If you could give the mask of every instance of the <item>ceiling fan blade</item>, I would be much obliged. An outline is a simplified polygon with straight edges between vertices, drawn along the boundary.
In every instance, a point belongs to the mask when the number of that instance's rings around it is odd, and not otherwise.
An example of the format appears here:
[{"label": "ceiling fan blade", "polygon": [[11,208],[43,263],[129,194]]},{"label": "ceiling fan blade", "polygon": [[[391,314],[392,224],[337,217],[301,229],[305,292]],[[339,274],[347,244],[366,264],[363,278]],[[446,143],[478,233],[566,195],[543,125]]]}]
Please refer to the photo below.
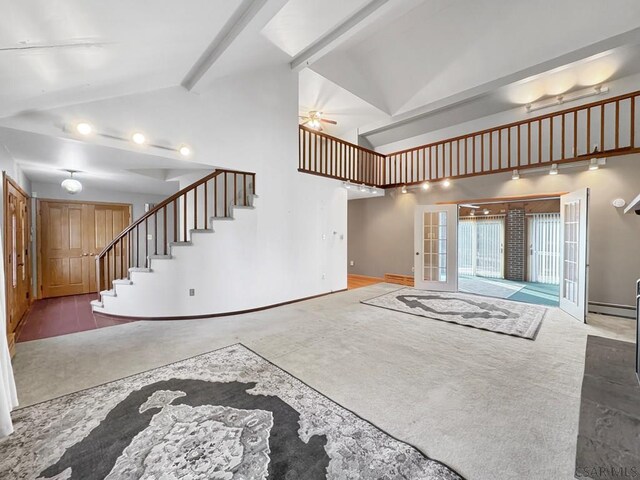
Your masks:
[{"label": "ceiling fan blade", "polygon": [[334,125],[337,125],[337,122],[332,120],[321,118],[320,121],[326,123]]}]

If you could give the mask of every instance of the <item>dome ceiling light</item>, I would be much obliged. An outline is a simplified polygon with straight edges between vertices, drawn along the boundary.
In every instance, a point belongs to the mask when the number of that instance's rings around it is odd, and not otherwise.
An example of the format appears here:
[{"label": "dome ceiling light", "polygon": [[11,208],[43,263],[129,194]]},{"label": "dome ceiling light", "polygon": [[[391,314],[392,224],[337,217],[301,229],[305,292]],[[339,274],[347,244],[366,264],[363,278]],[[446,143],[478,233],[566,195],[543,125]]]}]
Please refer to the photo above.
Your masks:
[{"label": "dome ceiling light", "polygon": [[70,175],[70,177],[65,179],[61,183],[61,187],[68,193],[73,195],[74,194],[80,193],[83,189],[82,183],[80,181],[73,177],[74,173],[78,172],[74,170],[66,170]]}]

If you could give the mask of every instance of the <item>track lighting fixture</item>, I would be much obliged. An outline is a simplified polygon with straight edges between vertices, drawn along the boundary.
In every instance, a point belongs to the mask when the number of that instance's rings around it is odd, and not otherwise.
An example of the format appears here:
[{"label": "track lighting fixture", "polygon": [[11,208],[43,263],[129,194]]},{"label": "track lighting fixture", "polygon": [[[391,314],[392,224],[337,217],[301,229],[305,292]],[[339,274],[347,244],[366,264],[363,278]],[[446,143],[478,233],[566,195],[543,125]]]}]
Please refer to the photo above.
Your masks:
[{"label": "track lighting fixture", "polygon": [[520,177],[519,173],[517,169],[515,169],[512,174],[512,180],[516,180],[520,179]]},{"label": "track lighting fixture", "polygon": [[407,189],[405,185],[403,185],[401,189],[401,193],[405,194],[407,193]]},{"label": "track lighting fixture", "polygon": [[589,169],[590,171],[594,171],[599,169],[599,165],[598,160],[597,158],[593,158],[590,160]]},{"label": "track lighting fixture", "polygon": [[558,166],[557,164],[553,164],[551,167],[551,168],[549,171],[549,175],[557,175],[558,173]]}]

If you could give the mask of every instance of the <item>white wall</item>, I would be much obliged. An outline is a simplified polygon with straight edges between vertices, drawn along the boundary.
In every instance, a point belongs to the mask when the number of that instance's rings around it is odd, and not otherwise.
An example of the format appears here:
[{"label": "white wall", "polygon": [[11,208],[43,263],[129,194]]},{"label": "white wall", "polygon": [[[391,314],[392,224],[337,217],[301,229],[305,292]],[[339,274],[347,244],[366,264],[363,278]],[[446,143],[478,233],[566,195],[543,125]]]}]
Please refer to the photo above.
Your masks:
[{"label": "white wall", "polygon": [[[210,236],[212,243],[197,253],[199,261],[174,274],[164,283],[155,286],[157,299],[169,298],[171,292],[177,292],[174,301],[152,314],[162,316],[203,314],[255,308],[346,288],[346,193],[339,182],[298,173],[298,75],[284,65],[219,80],[207,94],[195,95],[179,87],[71,107],[56,112],[64,117],[86,118],[99,124],[141,128],[159,138],[184,138],[193,148],[198,161],[215,166],[255,172],[258,198],[253,211],[242,212],[242,221],[218,225],[217,229],[230,229],[228,242],[216,234]],[[150,316],[151,306],[139,304],[134,311],[126,310],[128,315]],[[186,286],[195,282],[198,295],[189,298]]]},{"label": "white wall", "polygon": [[145,203],[159,203],[167,197],[166,195],[160,195],[140,194],[110,190],[86,189],[77,194],[71,195],[65,192],[58,183],[49,183],[33,182],[31,187],[33,196],[42,199],[68,200],[77,201],[117,203],[132,204],[132,220],[138,218],[145,212],[144,207]]}]

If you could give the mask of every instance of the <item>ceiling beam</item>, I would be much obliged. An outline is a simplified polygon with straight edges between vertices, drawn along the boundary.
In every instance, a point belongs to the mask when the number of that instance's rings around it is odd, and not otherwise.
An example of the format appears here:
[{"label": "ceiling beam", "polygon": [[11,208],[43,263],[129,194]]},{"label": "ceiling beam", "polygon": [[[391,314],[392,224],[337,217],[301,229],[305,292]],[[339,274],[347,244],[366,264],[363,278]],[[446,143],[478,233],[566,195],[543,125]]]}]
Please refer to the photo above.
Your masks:
[{"label": "ceiling beam", "polygon": [[242,0],[240,5],[231,16],[211,43],[191,68],[182,81],[180,85],[190,92],[218,59],[241,33],[260,10],[267,2],[267,0]]},{"label": "ceiling beam", "polygon": [[365,20],[388,2],[390,0],[372,0],[345,20],[315,42],[294,57],[290,63],[292,70],[299,71],[310,66],[313,63],[331,51],[344,40],[347,35]]}]

